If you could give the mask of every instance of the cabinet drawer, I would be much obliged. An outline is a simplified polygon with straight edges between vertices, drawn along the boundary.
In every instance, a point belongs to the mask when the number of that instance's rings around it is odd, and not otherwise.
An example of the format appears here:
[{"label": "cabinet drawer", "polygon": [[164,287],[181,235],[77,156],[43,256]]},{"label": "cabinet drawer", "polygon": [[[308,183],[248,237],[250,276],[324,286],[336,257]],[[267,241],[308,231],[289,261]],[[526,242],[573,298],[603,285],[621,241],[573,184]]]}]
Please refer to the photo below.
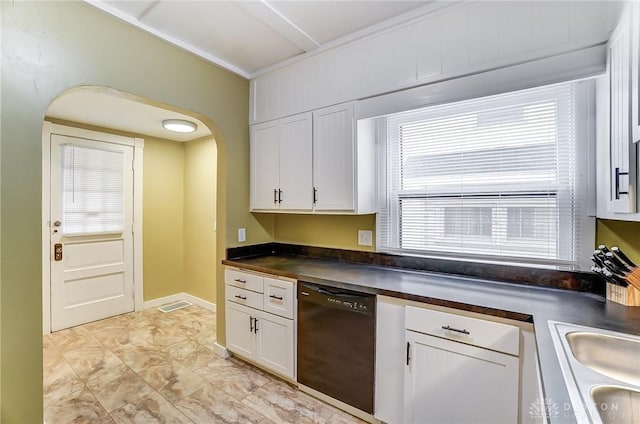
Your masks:
[{"label": "cabinet drawer", "polygon": [[272,313],[286,318],[293,319],[294,309],[294,284],[290,282],[276,279],[268,278],[264,277],[264,288],[263,303],[264,311]]},{"label": "cabinet drawer", "polygon": [[225,283],[235,286],[261,293],[263,292],[263,277],[260,275],[250,273],[227,268],[225,271]]},{"label": "cabinet drawer", "polygon": [[517,356],[519,355],[519,328],[512,326],[479,319],[409,306],[406,306],[405,325],[406,329],[443,338],[489,349]]},{"label": "cabinet drawer", "polygon": [[227,285],[225,290],[226,294],[225,299],[243,305],[245,305],[257,309],[261,310],[263,301],[263,294],[239,288],[231,285]]}]

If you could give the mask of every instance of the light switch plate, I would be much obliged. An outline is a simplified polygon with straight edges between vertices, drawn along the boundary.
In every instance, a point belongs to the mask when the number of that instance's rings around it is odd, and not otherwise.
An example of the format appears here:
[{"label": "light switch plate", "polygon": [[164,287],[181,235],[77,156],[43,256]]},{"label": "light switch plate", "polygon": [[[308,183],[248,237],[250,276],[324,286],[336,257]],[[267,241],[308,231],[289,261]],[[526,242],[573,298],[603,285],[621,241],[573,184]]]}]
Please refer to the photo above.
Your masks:
[{"label": "light switch plate", "polygon": [[238,231],[238,242],[245,242],[246,240],[246,229],[244,228],[239,228]]},{"label": "light switch plate", "polygon": [[358,244],[364,246],[372,246],[372,231],[370,230],[358,230]]}]

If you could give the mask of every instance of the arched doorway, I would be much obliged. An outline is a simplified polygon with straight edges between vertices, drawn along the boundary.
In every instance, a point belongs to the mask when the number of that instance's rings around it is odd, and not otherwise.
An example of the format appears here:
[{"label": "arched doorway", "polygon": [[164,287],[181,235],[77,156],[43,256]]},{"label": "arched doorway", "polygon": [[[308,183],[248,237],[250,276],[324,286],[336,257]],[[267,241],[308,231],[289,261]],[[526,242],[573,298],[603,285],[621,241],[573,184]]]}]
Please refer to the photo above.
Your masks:
[{"label": "arched doorway", "polygon": [[[60,187],[53,185],[58,167],[50,164],[60,158],[52,156],[52,135],[60,133],[82,143],[82,139],[95,141],[104,134],[108,142],[131,139],[134,151],[132,236],[131,263],[131,291],[119,293],[105,287],[102,299],[131,295],[130,308],[102,308],[118,313],[141,309],[188,295],[213,305],[215,298],[215,267],[210,267],[210,259],[216,257],[216,184],[217,152],[215,140],[210,129],[196,114],[106,87],[85,86],[68,90],[53,100],[46,113],[43,140],[43,333],[105,317],[105,313],[91,314],[98,310],[100,290],[88,284],[79,290],[86,292],[83,297],[77,292],[67,292],[65,287],[80,286],[77,279],[67,285],[58,277],[57,287],[64,287],[64,299],[55,289],[56,273],[63,275],[69,270],[58,265],[67,259],[66,251],[75,247],[77,252],[95,252],[86,261],[105,269],[104,254],[96,243],[96,237],[111,242],[115,240],[104,234],[81,234],[67,247],[61,237],[64,227],[54,227],[61,222],[52,209],[54,196],[61,196]],[[195,123],[197,128],[193,133],[172,133],[160,125],[166,119],[180,119]],[[71,310],[76,304],[89,311],[89,315],[55,325],[57,309]],[[125,277],[110,273],[115,288]],[[72,264],[86,273],[86,264],[76,262]],[[56,261],[56,245],[61,249],[60,262]],[[84,211],[96,215],[96,211]]]}]

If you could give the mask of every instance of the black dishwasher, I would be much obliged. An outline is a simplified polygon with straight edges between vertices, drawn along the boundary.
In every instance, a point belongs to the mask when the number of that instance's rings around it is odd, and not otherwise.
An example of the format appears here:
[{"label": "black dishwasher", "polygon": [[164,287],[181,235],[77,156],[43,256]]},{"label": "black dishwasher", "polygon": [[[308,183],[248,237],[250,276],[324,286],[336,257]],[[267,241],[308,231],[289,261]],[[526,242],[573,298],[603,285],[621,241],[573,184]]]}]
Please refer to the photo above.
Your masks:
[{"label": "black dishwasher", "polygon": [[297,360],[297,378],[299,383],[332,397],[367,413],[373,414],[374,394],[375,344],[375,295],[371,295],[304,282],[299,282],[297,286],[298,309],[297,332],[298,337]]}]

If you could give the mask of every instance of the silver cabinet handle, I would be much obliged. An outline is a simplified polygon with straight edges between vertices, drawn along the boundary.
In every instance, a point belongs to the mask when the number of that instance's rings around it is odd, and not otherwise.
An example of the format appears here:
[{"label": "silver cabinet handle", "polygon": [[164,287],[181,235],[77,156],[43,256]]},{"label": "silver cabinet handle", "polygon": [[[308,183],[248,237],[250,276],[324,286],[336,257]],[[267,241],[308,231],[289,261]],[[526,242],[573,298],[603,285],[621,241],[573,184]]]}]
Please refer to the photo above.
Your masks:
[{"label": "silver cabinet handle", "polygon": [[442,329],[449,331],[457,332],[463,334],[468,335],[471,333],[465,329],[460,330],[460,329],[453,328],[449,326],[442,326]]},{"label": "silver cabinet handle", "polygon": [[283,297],[279,296],[271,295],[269,295],[270,298],[275,299],[281,301],[283,300]]}]

